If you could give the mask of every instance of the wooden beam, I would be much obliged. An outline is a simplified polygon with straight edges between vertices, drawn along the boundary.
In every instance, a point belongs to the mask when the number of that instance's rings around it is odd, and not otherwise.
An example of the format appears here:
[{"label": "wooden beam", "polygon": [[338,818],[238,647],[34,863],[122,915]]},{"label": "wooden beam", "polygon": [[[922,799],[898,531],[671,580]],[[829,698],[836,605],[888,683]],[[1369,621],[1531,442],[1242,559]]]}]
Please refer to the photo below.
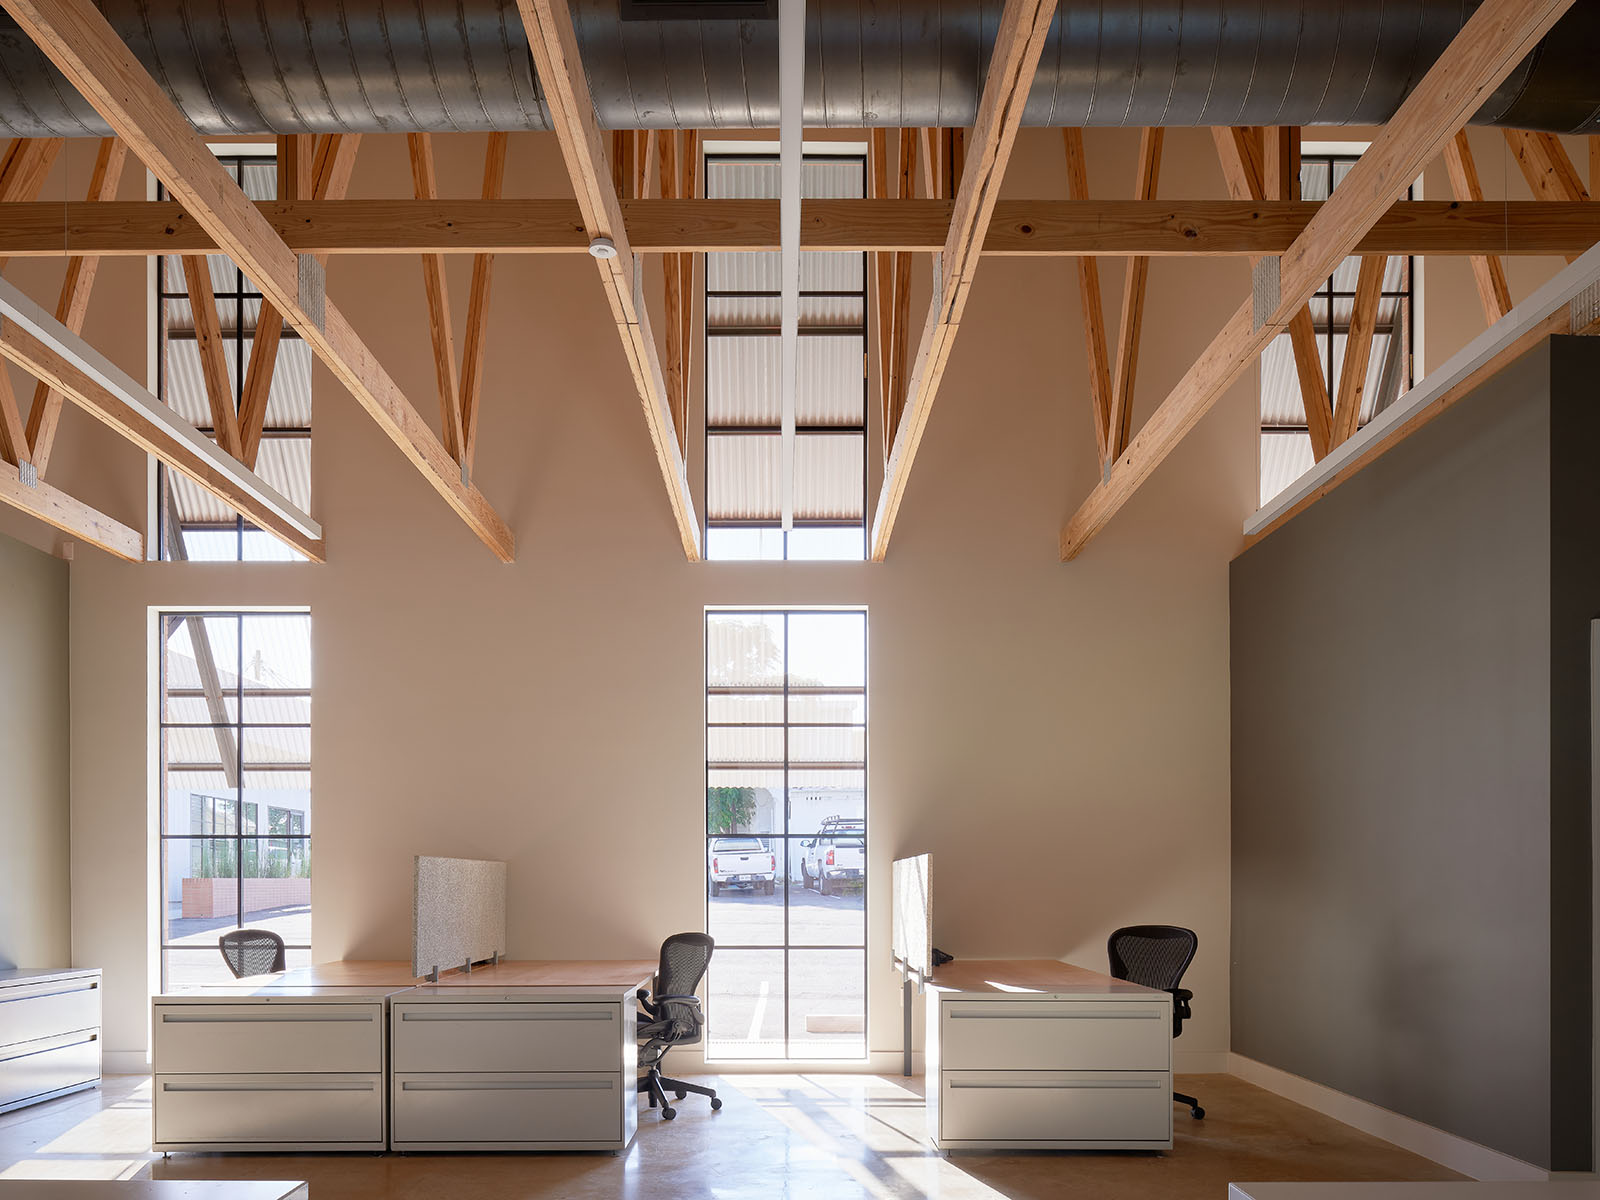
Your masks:
[{"label": "wooden beam", "polygon": [[312,135],[280,135],[276,139],[277,200],[302,200],[312,198],[312,184],[316,138]]},{"label": "wooden beam", "polygon": [[[1284,137],[1280,130],[1260,130],[1249,127],[1240,129],[1213,129],[1214,138],[1229,190],[1235,199],[1293,201],[1299,198],[1298,136]],[[1333,413],[1315,328],[1309,305],[1303,305],[1292,317],[1287,327],[1299,385],[1303,409],[1314,458],[1319,460],[1331,449]],[[1276,191],[1267,191],[1266,169],[1270,158]],[[1252,258],[1252,270],[1258,260]]]},{"label": "wooden beam", "polygon": [[[1570,158],[1556,135],[1551,133],[1512,129],[1505,129],[1504,134],[1529,188],[1538,199],[1546,201],[1587,201],[1589,197]],[[1568,253],[1565,257],[1570,264],[1577,257],[1577,253]]]},{"label": "wooden beam", "polygon": [[[8,145],[4,156],[0,158],[0,203],[31,202],[37,197],[64,142],[60,137],[39,139],[13,139]],[[0,253],[0,269],[4,268],[9,259]]]},{"label": "wooden beam", "polygon": [[[422,258],[424,289],[427,302],[429,327],[445,450],[459,463],[465,465],[465,436],[462,419],[459,381],[444,259],[441,254],[424,254]],[[438,196],[431,137],[429,133],[407,133],[407,142],[416,199],[436,200]]]},{"label": "wooden beam", "polygon": [[1493,90],[1570,6],[1573,0],[1487,0],[1480,5],[1281,259],[1277,273],[1278,302],[1258,316],[1246,300],[1134,438],[1129,447],[1062,530],[1061,557],[1075,558],[1213,405],[1361,239]]},{"label": "wooden beam", "polygon": [[[890,347],[888,355],[888,417],[884,435],[885,445],[890,447],[904,408],[909,361],[909,311],[911,256],[910,252],[896,252],[893,257],[892,295],[893,301],[890,317]],[[900,131],[897,162],[898,183],[897,198],[903,200],[913,198],[917,131],[904,127]]]},{"label": "wooden beam", "polygon": [[[1512,305],[1502,259],[1497,255],[1473,255],[1469,260],[1487,322],[1491,324],[1505,315]],[[1482,202],[1483,195],[1473,156],[1465,130],[1460,130],[1444,148],[1444,158],[1455,198],[1462,201]]]},{"label": "wooden beam", "polygon": [[263,293],[296,327],[303,339],[480,539],[503,561],[514,558],[514,536],[474,486],[462,481],[460,469],[336,306],[326,300],[324,272],[285,245],[183,116],[89,0],[4,0],[4,7],[44,53]]},{"label": "wooden beam", "polygon": [[[461,376],[461,408],[465,442],[466,465],[470,471],[474,463],[479,421],[487,332],[488,309],[494,263],[493,254],[475,254],[469,296],[466,336]],[[498,200],[503,188],[508,139],[506,132],[496,132],[488,135],[482,193],[483,200]]]},{"label": "wooden beam", "polygon": [[[875,320],[875,339],[872,344],[872,353],[875,364],[872,379],[882,436],[883,459],[886,464],[893,444],[894,418],[889,366],[892,352],[893,318],[893,254],[887,250],[871,254],[872,286],[872,304]],[[866,186],[869,201],[889,200],[888,130],[879,126],[869,132]]]},{"label": "wooden beam", "polygon": [[15,466],[29,461],[29,444],[7,368],[0,362],[0,460]]},{"label": "wooden beam", "polygon": [[[144,542],[140,533],[74,498],[39,478],[32,485],[24,484],[20,470],[9,462],[0,462],[0,502],[43,521],[78,540],[131,562],[143,562]],[[0,363],[0,374],[4,374],[4,366]]]},{"label": "wooden beam", "polygon": [[1353,435],[1358,427],[1361,408],[1366,392],[1366,378],[1387,259],[1381,256],[1361,256],[1344,358],[1341,368],[1332,426],[1332,445],[1337,446]]},{"label": "wooden beam", "polygon": [[[680,343],[685,347],[682,374],[682,395],[675,415],[680,451],[687,456],[688,414],[693,392],[694,334],[694,314],[696,306],[686,302],[680,308]],[[680,197],[691,200],[697,198],[700,185],[700,134],[691,130],[684,133],[684,151],[680,156]],[[682,278],[681,289],[686,297],[695,295],[695,256],[691,253],[679,253],[677,257],[678,269]]]},{"label": "wooden beam", "polygon": [[[667,397],[680,452],[685,452],[687,382],[686,363],[690,343],[684,335],[683,315],[691,301],[684,284],[679,255],[669,254],[664,259],[664,303],[666,323],[664,375]],[[683,150],[682,136],[678,131],[665,130],[658,133],[661,197],[670,200],[683,199],[680,159]]]},{"label": "wooden beam", "polygon": [[634,380],[685,555],[691,562],[700,558],[700,532],[658,355],[618,197],[613,188],[593,104],[586,85],[570,11],[565,0],[517,0],[556,135],[577,197],[584,233],[589,239],[608,238],[616,250],[614,257],[595,259]]},{"label": "wooden beam", "polygon": [[879,562],[885,557],[893,528],[966,303],[1029,91],[1055,10],[1051,0],[1006,0],[991,53],[970,146],[963,139],[958,152],[964,163],[954,201],[950,226],[936,271],[932,297],[908,385],[906,405],[897,429],[872,525],[871,558]]},{"label": "wooden beam", "polygon": [[197,350],[200,359],[215,439],[225,452],[237,459],[242,458],[242,443],[230,372],[226,361],[218,312],[210,275],[208,259],[202,256],[182,256],[182,264],[193,321]]},{"label": "wooden beam", "polygon": [[16,363],[142,449],[194,481],[257,526],[274,534],[315,561],[324,561],[320,526],[81,338],[54,319],[13,285],[0,279],[0,355]]},{"label": "wooden beam", "polygon": [[[1097,259],[1085,257],[1076,260],[1091,405],[1100,462],[1104,463],[1110,460],[1111,382],[1110,367]],[[1066,127],[1062,129],[1066,161],[1069,198],[1078,201],[1088,201],[1086,158],[1081,128]]]},{"label": "wooden beam", "polygon": [[[282,314],[269,302],[262,303],[252,341],[252,351],[239,406],[242,454],[240,460],[253,469],[257,461],[284,322]],[[290,199],[342,199],[349,185],[361,134],[328,134],[319,139],[312,156],[298,150],[293,170],[280,165],[279,185],[310,189]],[[320,264],[326,265],[327,254],[315,256]]]},{"label": "wooden beam", "polygon": [[[1322,203],[1236,200],[1089,201],[1018,199],[997,201],[985,239],[983,254],[1025,257],[1117,256],[1257,256],[1282,253],[1315,216]],[[449,200],[433,202],[393,199],[256,203],[257,210],[292,251],[304,254],[584,254],[588,245],[580,211],[572,200]],[[1578,253],[1600,240],[1600,212],[1583,202],[1417,200],[1396,203],[1357,244],[1357,253],[1461,256],[1496,253],[1507,257]],[[0,210],[0,253],[15,257],[182,255],[225,252],[175,201],[93,203],[15,203]],[[779,240],[776,200],[629,200],[620,206],[637,253],[695,253],[776,249]],[[802,215],[802,247],[807,250],[941,252],[953,209],[951,199],[805,200]]]},{"label": "wooden beam", "polygon": [[[28,416],[27,432],[32,462],[40,475],[45,473],[52,457],[64,397],[41,382],[36,386]],[[72,332],[81,333],[86,317],[88,304],[99,267],[99,257],[75,255],[69,258],[55,316]],[[87,192],[86,203],[103,203],[115,197],[127,156],[126,145],[114,137],[101,139]]]},{"label": "wooden beam", "polygon": [[[1136,372],[1149,263],[1148,256],[1135,256],[1129,259],[1125,273],[1107,427],[1107,447],[1102,459],[1103,467],[1126,450],[1131,430],[1132,397]],[[1147,201],[1155,198],[1164,130],[1159,127],[1142,128],[1135,183],[1135,199]]]}]

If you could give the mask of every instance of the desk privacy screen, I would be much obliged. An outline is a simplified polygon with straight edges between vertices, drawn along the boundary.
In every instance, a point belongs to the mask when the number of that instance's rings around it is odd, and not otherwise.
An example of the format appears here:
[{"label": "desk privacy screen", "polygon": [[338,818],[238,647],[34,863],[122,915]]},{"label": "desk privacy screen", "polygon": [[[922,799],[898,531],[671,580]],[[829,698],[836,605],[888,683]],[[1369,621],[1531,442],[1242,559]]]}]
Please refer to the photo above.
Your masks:
[{"label": "desk privacy screen", "polygon": [[506,866],[505,862],[419,856],[415,857],[413,946],[412,965],[415,976],[421,977],[437,969],[442,972],[505,954]]},{"label": "desk privacy screen", "polygon": [[895,860],[892,865],[892,950],[895,968],[920,981],[926,980],[932,974],[931,857],[928,853]]}]

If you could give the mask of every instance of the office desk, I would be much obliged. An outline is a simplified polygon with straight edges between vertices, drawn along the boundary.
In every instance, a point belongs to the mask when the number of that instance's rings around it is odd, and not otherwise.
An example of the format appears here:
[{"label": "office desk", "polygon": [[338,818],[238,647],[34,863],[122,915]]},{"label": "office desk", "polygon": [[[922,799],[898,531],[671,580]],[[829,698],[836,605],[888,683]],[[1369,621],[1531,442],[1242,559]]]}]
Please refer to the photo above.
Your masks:
[{"label": "office desk", "polygon": [[939,1149],[1170,1149],[1172,1145],[1172,996],[1055,960],[957,960],[938,969],[927,989],[926,1088],[929,1135]]},{"label": "office desk", "polygon": [[366,986],[318,984],[304,981],[313,972],[293,972],[259,985],[215,987],[155,997],[152,1005],[153,1149],[161,1152],[322,1150],[381,1151],[386,1147],[387,1009],[389,997],[410,987],[409,965],[400,973],[373,971]]},{"label": "office desk", "polygon": [[637,1127],[635,1018],[637,989],[648,986],[656,963],[641,960],[608,962],[509,962],[445,976],[436,984],[422,984],[394,998],[391,1007],[391,1146],[398,1150],[622,1150],[630,1143]]}]

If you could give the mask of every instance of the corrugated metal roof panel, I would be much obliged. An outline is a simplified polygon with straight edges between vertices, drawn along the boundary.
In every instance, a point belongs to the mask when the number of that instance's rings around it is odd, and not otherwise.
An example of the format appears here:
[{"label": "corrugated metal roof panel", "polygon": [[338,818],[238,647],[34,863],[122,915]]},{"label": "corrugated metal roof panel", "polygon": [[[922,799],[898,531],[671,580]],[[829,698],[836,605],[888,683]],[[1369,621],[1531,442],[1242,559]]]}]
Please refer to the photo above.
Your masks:
[{"label": "corrugated metal roof panel", "polygon": [[797,520],[861,520],[864,510],[864,442],[860,435],[799,435],[795,442],[795,481],[794,514]]},{"label": "corrugated metal roof panel", "polygon": [[802,337],[798,340],[796,422],[802,425],[860,426],[866,423],[865,370],[865,336],[816,336]]},{"label": "corrugated metal roof panel", "polygon": [[311,442],[309,437],[267,437],[261,441],[256,467],[261,478],[302,511],[309,512],[311,500]]},{"label": "corrugated metal roof panel", "polygon": [[[269,395],[265,424],[268,429],[308,429],[311,422],[311,351],[307,344],[296,338],[284,338],[279,343],[278,358]],[[199,427],[210,427],[211,417],[197,341],[187,338],[169,338],[166,342],[165,400],[181,415]],[[236,405],[239,379],[235,343],[230,339],[222,343]],[[250,344],[247,340],[244,371],[248,373]]]},{"label": "corrugated metal roof panel", "polygon": [[779,435],[741,435],[708,436],[707,443],[707,514],[709,520],[778,520],[780,515]]},{"label": "corrugated metal roof panel", "polygon": [[781,419],[778,383],[780,351],[780,339],[775,336],[762,336],[714,337],[707,338],[707,424],[714,426],[777,426]]},{"label": "corrugated metal roof panel", "polygon": [[[1290,338],[1286,334],[1273,338],[1261,356],[1261,423],[1266,426],[1281,425],[1304,425],[1305,417],[1296,363]],[[1320,350],[1325,351],[1326,339],[1319,336],[1317,342]],[[1318,355],[1326,373],[1325,357]]]},{"label": "corrugated metal roof panel", "polygon": [[1260,437],[1260,503],[1263,507],[1314,465],[1314,460],[1309,435],[1302,433],[1263,432]]}]

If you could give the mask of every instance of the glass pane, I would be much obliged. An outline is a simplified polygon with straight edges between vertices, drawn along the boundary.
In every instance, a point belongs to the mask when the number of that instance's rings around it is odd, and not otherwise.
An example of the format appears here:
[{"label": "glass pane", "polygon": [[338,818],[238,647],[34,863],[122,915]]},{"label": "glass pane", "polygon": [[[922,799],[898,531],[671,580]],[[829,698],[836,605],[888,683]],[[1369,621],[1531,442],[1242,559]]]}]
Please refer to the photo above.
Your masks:
[{"label": "glass pane", "polygon": [[[163,668],[167,696],[187,700],[200,700],[205,703],[209,722],[230,721],[237,719],[236,699],[230,705],[228,697],[237,695],[238,623],[234,618],[168,616],[166,620],[166,635]],[[177,719],[169,708],[164,719]]]},{"label": "glass pane", "polygon": [[250,690],[243,696],[243,719],[245,724],[292,725],[310,723],[311,701],[309,690],[282,689],[268,692]]},{"label": "glass pane", "polygon": [[715,953],[707,975],[707,1053],[711,1057],[776,1059],[784,1057],[783,1028],[784,979],[784,952],[780,950],[728,950]]},{"label": "glass pane", "polygon": [[841,1060],[866,1057],[865,1016],[865,952],[861,950],[795,950],[790,952],[789,1057]]},{"label": "glass pane", "polygon": [[711,836],[745,833],[767,834],[782,831],[783,815],[779,800],[783,792],[783,772],[750,769],[712,770],[708,774],[707,801],[707,831]]},{"label": "glass pane", "polygon": [[844,686],[860,687],[866,684],[865,615],[858,612],[843,613],[799,613],[789,617],[788,644],[788,673],[791,687]]},{"label": "glass pane", "polygon": [[170,993],[236,983],[235,977],[226,965],[213,937],[209,948],[181,949],[170,949],[162,951],[164,990]]},{"label": "glass pane", "polygon": [[793,944],[861,946],[865,944],[865,841],[860,826],[835,826],[831,832],[794,840],[796,851],[791,855],[793,871],[801,878],[790,886],[790,939]]},{"label": "glass pane", "polygon": [[707,732],[707,761],[712,764],[746,763],[773,765],[781,768],[785,754],[785,742],[783,728],[759,727],[709,728]]},{"label": "glass pane", "polygon": [[719,945],[782,945],[784,931],[784,899],[776,868],[778,859],[773,838],[725,837],[708,839],[707,856],[708,900],[708,930]]},{"label": "glass pane", "polygon": [[808,694],[789,696],[789,719],[792,724],[862,724],[866,718],[866,704],[864,694],[857,693],[823,694]]},{"label": "glass pane", "polygon": [[309,767],[311,750],[310,743],[310,729],[306,726],[248,726],[243,727],[241,748],[244,763],[248,765],[276,764]]},{"label": "glass pane", "polygon": [[709,613],[707,617],[707,680],[710,687],[782,687],[784,666],[784,617],[780,614]]},{"label": "glass pane", "polygon": [[236,791],[229,776],[220,770],[167,770],[164,800],[163,833],[183,835],[206,835],[236,831],[234,805]]},{"label": "glass pane", "polygon": [[250,562],[309,562],[306,556],[273,535],[253,528],[246,528],[242,534],[242,560]]},{"label": "glass pane", "polygon": [[861,769],[851,770],[829,770],[813,768],[794,768],[789,773],[789,832],[793,834],[808,834],[824,830],[831,822],[848,821],[859,823],[864,820],[865,796],[865,771]]},{"label": "glass pane", "polygon": [[218,707],[206,699],[200,688],[168,692],[163,721],[170,724],[208,725],[213,723],[213,708],[220,707],[223,723],[230,724],[236,723],[238,718],[238,697],[231,691],[220,697],[221,703]]},{"label": "glass pane", "polygon": [[236,530],[200,530],[185,528],[183,532],[183,543],[187,561],[199,562],[237,561],[239,556],[239,536]]},{"label": "glass pane", "polygon": [[179,771],[184,774],[233,772],[237,767],[236,731],[234,726],[223,725],[210,727],[196,726],[173,727],[166,730],[164,736],[166,758],[170,772]]},{"label": "glass pane", "polygon": [[243,686],[246,690],[309,689],[311,684],[310,618],[308,614],[256,614],[241,618],[243,647]]},{"label": "glass pane", "polygon": [[165,883],[165,941],[172,944],[215,945],[217,931],[237,925],[239,842],[234,838],[169,838],[164,844],[166,868]]},{"label": "glass pane", "polygon": [[706,533],[706,558],[711,561],[749,561],[758,560],[775,561],[784,558],[784,541],[782,529],[772,528],[733,528],[711,526]]},{"label": "glass pane", "polygon": [[865,557],[865,530],[862,525],[846,528],[820,527],[795,528],[790,533],[788,541],[788,559],[795,560],[862,561]]},{"label": "glass pane", "polygon": [[[311,834],[311,795],[309,770],[247,769],[243,775],[243,798],[247,805],[257,805],[265,823],[259,827],[261,832],[274,833]],[[270,819],[275,813],[299,814],[291,824],[274,826]]]},{"label": "glass pane", "polygon": [[865,754],[865,729],[859,726],[844,728],[821,727],[811,728],[794,728],[789,731],[788,746],[790,763],[842,765],[863,763]]},{"label": "glass pane", "polygon": [[784,715],[782,696],[777,695],[714,695],[707,698],[707,719],[710,724],[737,724],[782,723]]}]

